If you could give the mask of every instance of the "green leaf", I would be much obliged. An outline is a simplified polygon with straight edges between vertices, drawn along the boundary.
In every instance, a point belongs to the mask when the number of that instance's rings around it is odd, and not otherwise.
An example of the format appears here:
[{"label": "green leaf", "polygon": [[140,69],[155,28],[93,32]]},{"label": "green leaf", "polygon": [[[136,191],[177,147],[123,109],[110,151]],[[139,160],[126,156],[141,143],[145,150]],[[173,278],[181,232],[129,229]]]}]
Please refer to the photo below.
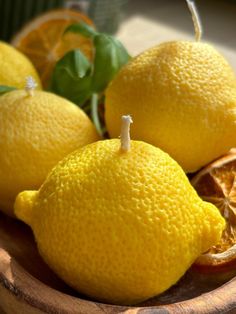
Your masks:
[{"label": "green leaf", "polygon": [[51,82],[51,90],[56,93],[70,100],[80,106],[84,110],[91,115],[99,131],[101,132],[101,128],[99,121],[98,109],[100,100],[96,94],[102,95],[101,94],[123,65],[124,65],[129,61],[130,57],[123,45],[116,39],[112,36],[96,32],[92,27],[84,23],[70,25],[65,32],[72,32],[81,34],[92,39],[94,46],[94,57],[93,64],[90,63],[80,50],[69,51],[62,59],[58,61],[54,69]]},{"label": "green leaf", "polygon": [[123,65],[129,61],[130,57],[123,45],[119,41],[113,37],[105,34],[100,34],[94,37],[94,41],[95,51],[94,68],[93,72],[92,85],[93,91],[99,93],[105,90],[105,89],[109,83],[114,77]]},{"label": "green leaf", "polygon": [[67,53],[61,60],[59,60],[54,69],[51,82],[51,90],[56,93],[70,100],[78,105],[82,107],[86,100],[90,97],[92,93],[91,88],[91,65],[89,61],[79,49],[77,49]]},{"label": "green leaf", "polygon": [[111,37],[115,46],[116,46],[117,55],[117,59],[118,57],[120,67],[121,67],[127,63],[131,58],[131,57],[128,53],[126,49],[120,41],[114,37]]},{"label": "green leaf", "polygon": [[90,26],[85,23],[81,22],[76,24],[71,24],[71,25],[67,27],[64,33],[64,34],[68,32],[78,33],[86,37],[90,38],[94,38],[98,33]]},{"label": "green leaf", "polygon": [[0,86],[0,95],[2,95],[6,93],[17,89],[17,88],[9,86],[1,85]]},{"label": "green leaf", "polygon": [[95,93],[93,93],[91,99],[91,117],[94,124],[96,128],[96,129],[101,136],[103,135],[102,126],[99,117],[98,109],[99,103],[99,99],[97,94]]}]

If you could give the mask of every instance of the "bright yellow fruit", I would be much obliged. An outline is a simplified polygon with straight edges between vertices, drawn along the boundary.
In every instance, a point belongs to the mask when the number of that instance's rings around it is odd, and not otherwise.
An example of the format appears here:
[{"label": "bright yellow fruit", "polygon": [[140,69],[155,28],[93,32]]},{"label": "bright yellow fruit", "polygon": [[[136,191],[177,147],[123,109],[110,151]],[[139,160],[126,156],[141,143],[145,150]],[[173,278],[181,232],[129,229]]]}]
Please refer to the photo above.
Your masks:
[{"label": "bright yellow fruit", "polygon": [[39,78],[38,74],[30,60],[24,55],[13,47],[5,43],[0,41],[0,85],[5,85],[18,88],[24,88],[25,84],[25,78],[28,76],[32,76],[38,84],[38,88],[41,89],[41,82]]},{"label": "bright yellow fruit", "polygon": [[102,302],[122,304],[132,304],[145,300],[162,292],[178,281],[198,256],[219,241],[225,223],[217,208],[213,205],[202,201],[192,187],[180,166],[163,151],[147,143],[131,140],[131,151],[121,153],[119,140],[97,141],[74,152],[61,161],[51,172],[39,191],[26,191],[19,194],[16,200],[15,207],[16,216],[32,227],[41,255],[54,271],[70,285],[79,291]]},{"label": "bright yellow fruit", "polygon": [[236,144],[236,79],[232,70],[224,58],[211,46],[205,43],[180,41],[161,44],[144,52],[135,58],[122,69],[107,89],[106,95],[105,114],[106,124],[111,137],[117,137],[119,133],[120,115],[130,113],[136,122],[132,129],[132,138],[145,141],[159,147],[170,154],[187,172],[193,172],[226,152]]},{"label": "bright yellow fruit", "polygon": [[58,161],[79,147],[98,140],[99,138],[92,123],[82,110],[72,103],[60,97],[53,94],[41,91],[35,91],[34,96],[30,96],[23,90],[18,90],[7,93],[0,97],[0,209],[9,214],[13,212],[13,206],[16,195],[21,191],[28,189],[38,189],[45,179],[48,173]]}]

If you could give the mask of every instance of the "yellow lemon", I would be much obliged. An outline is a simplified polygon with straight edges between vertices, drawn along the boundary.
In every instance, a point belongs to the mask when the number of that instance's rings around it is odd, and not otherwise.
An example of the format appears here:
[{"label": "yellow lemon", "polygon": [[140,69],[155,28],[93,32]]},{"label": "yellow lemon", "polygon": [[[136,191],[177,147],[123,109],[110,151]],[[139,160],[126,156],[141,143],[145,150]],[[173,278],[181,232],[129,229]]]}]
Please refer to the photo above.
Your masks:
[{"label": "yellow lemon", "polygon": [[72,103],[60,97],[50,93],[41,91],[34,91],[34,95],[30,96],[25,90],[18,90],[7,93],[0,97],[0,209],[12,215],[14,201],[17,194],[21,191],[27,189],[38,189],[45,179],[48,173],[56,163],[69,153],[81,146],[98,140],[99,138],[92,123],[83,111]]},{"label": "yellow lemon", "polygon": [[163,43],[142,53],[125,66],[121,70],[106,91],[105,118],[108,131],[111,137],[117,137],[119,133],[119,116],[128,112],[136,121],[132,131],[132,138],[142,140],[157,146],[170,154],[183,168],[187,172],[193,172],[226,152],[236,144],[236,78],[231,68],[222,55],[215,50],[211,45],[199,42],[177,41]]},{"label": "yellow lemon", "polygon": [[24,55],[13,47],[5,43],[0,41],[0,85],[5,85],[18,88],[23,88],[25,84],[25,77],[30,76],[34,78],[37,83],[39,89],[41,89],[41,82],[39,78],[38,74],[30,60]]},{"label": "yellow lemon", "polygon": [[32,227],[40,253],[51,268],[70,285],[79,291],[102,302],[122,304],[134,304],[159,294],[177,282],[198,256],[219,241],[225,225],[224,220],[215,206],[200,199],[181,168],[168,154],[149,144],[139,141],[131,141],[131,147],[127,152],[120,148],[120,141],[116,139],[95,142],[77,150],[62,160],[54,168],[38,191],[24,191],[17,196],[15,204],[15,215]]}]

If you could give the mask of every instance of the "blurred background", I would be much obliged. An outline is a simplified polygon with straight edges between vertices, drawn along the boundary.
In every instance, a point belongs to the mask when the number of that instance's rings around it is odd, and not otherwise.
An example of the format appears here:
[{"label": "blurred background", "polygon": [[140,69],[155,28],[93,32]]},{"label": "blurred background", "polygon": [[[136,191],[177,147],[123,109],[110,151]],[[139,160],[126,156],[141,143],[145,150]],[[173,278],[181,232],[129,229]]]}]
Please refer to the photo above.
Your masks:
[{"label": "blurred background", "polygon": [[90,17],[94,22],[99,30],[104,32],[115,33],[119,26],[125,11],[126,11],[125,5],[127,4],[128,0],[0,0],[0,19],[1,23],[0,34],[0,38],[4,40],[10,40],[13,35],[17,31],[26,23],[33,18],[44,12],[61,8],[66,8],[81,11]]},{"label": "blurred background", "polygon": [[[180,39],[193,39],[194,33],[192,21],[185,0],[88,0],[0,0],[0,39],[10,41],[12,37],[27,21],[43,12],[57,8],[66,7],[75,10],[81,10],[93,20],[99,30],[105,32],[115,34],[123,43],[132,55],[134,55],[149,47],[164,41]],[[236,22],[236,1],[232,0],[195,0],[196,4],[199,10],[204,32],[203,40],[213,42],[217,47],[226,57],[236,70],[236,42],[235,38]]]},{"label": "blurred background", "polygon": [[[131,53],[136,54],[144,50],[149,47],[164,41],[183,39],[194,39],[194,32],[192,20],[186,4],[185,0],[144,0],[130,0],[127,6],[125,18],[121,24],[117,35]],[[236,0],[195,0],[201,18],[203,29],[203,40],[211,42],[224,54],[236,71],[236,38],[235,34],[236,28]]]}]

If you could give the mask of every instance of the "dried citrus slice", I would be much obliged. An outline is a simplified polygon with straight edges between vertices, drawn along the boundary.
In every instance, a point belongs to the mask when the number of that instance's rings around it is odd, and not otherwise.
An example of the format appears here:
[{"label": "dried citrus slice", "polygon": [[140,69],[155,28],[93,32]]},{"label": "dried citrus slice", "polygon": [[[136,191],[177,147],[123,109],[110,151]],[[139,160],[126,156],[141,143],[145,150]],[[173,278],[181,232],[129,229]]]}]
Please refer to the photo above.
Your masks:
[{"label": "dried citrus slice", "polygon": [[236,152],[235,149],[230,151],[227,155],[220,158],[201,170],[191,181],[192,185],[194,186],[200,197],[204,200],[212,203],[218,207],[227,224],[220,241],[217,245],[213,246],[210,250],[198,258],[196,262],[197,265],[206,266],[212,266],[221,268],[225,266],[235,264],[236,260]]},{"label": "dried citrus slice", "polygon": [[67,52],[73,49],[80,48],[83,53],[90,59],[92,58],[92,40],[81,35],[69,33],[63,35],[64,31],[70,24],[78,22],[83,22],[93,26],[93,22],[86,16],[79,12],[66,9],[61,9],[59,10],[55,10],[41,15],[27,24],[12,40],[12,44],[30,58],[40,74],[44,87],[47,87],[49,82],[52,71],[56,62]]}]

